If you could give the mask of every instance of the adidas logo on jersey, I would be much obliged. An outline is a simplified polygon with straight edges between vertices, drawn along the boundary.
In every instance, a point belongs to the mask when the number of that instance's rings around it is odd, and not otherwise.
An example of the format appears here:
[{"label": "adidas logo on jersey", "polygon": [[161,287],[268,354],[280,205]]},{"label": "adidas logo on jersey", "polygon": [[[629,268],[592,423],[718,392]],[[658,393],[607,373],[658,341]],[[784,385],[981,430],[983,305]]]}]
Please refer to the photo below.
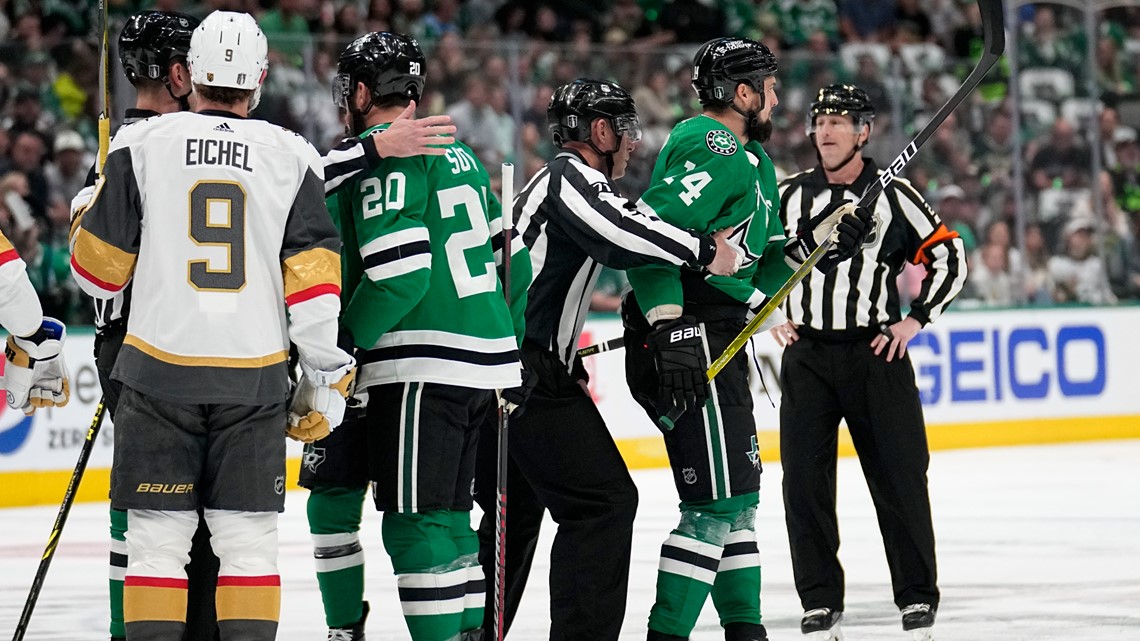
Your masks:
[{"label": "adidas logo on jersey", "polygon": [[234,130],[226,123],[224,122],[219,125],[213,128],[214,131],[218,131],[232,133]]}]

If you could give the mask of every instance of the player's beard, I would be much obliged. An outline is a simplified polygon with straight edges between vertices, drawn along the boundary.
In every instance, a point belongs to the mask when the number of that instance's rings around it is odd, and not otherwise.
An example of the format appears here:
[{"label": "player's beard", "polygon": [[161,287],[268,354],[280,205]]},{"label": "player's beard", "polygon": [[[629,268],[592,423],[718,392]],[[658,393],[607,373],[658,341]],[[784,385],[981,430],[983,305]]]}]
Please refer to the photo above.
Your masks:
[{"label": "player's beard", "polygon": [[760,121],[758,114],[748,124],[748,136],[750,140],[754,140],[762,144],[768,141],[771,137],[773,133],[774,127],[771,117],[764,121]]},{"label": "player's beard", "polygon": [[349,122],[346,126],[346,134],[350,137],[356,137],[363,133],[367,128],[364,112],[350,111],[349,114]]}]

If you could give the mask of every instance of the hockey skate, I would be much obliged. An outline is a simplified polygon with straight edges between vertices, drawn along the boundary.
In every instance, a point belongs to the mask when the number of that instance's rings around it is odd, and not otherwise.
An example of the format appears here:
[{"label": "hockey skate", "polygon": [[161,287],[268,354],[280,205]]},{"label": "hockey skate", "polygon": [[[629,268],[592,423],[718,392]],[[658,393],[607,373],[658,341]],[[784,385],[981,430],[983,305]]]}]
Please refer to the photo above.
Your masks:
[{"label": "hockey skate", "polygon": [[801,631],[811,641],[843,641],[843,636],[839,624],[844,614],[840,611],[834,611],[829,608],[819,608],[805,612],[800,625]]},{"label": "hockey skate", "polygon": [[725,641],[768,641],[768,638],[765,627],[761,624],[743,623],[728,623],[724,625]]},{"label": "hockey skate", "polygon": [[933,641],[932,629],[935,619],[936,611],[931,605],[922,603],[908,605],[902,609],[902,622],[904,631],[911,631],[913,641]]},{"label": "hockey skate", "polygon": [[330,628],[328,634],[327,641],[365,641],[365,634],[364,632],[365,622],[369,613],[369,604],[366,600],[363,604],[362,617],[358,622],[350,626],[341,628]]}]

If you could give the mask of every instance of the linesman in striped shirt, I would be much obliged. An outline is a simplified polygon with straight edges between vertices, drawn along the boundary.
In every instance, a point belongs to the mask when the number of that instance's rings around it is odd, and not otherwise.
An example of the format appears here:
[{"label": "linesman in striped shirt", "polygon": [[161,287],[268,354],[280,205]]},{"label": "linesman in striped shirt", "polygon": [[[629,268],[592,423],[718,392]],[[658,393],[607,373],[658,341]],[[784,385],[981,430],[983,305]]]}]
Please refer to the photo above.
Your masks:
[{"label": "linesman in striped shirt", "polygon": [[[788,322],[771,330],[779,343],[786,346],[782,362],[781,445],[784,499],[795,581],[804,611],[801,632],[821,641],[836,639],[844,605],[844,573],[837,557],[839,539],[836,512],[836,461],[838,425],[845,419],[862,465],[876,508],[892,578],[895,604],[901,609],[904,630],[912,630],[915,639],[928,639],[939,602],[933,532],[926,476],[929,460],[923,415],[907,345],[925,325],[938,318],[962,288],[967,272],[964,245],[906,180],[893,178],[871,208],[876,224],[859,253],[829,273],[812,272],[787,299]],[[884,173],[860,152],[873,132],[874,109],[866,92],[852,85],[832,85],[822,88],[809,110],[807,130],[816,148],[820,166],[786,179],[781,185],[781,216],[789,236],[834,200],[857,199]],[[926,268],[921,291],[902,317],[896,280],[907,262]]]}]

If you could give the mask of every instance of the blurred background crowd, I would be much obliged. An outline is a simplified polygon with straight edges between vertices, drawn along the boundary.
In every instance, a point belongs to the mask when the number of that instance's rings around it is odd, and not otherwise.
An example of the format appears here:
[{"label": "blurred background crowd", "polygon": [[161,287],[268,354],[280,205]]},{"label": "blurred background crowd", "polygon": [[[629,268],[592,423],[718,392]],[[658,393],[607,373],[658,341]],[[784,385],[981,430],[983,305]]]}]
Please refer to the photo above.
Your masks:
[{"label": "blurred background crowd", "polygon": [[[553,155],[544,116],[553,87],[581,75],[616,80],[633,92],[646,130],[621,189],[635,199],[646,186],[655,157],[673,124],[699,111],[690,83],[690,60],[699,43],[719,35],[743,35],[763,41],[778,55],[780,65],[775,134],[765,147],[784,176],[814,166],[816,156],[804,131],[805,113],[819,86],[838,81],[855,82],[871,94],[879,112],[867,154],[886,165],[959,86],[981,51],[980,16],[972,0],[304,0],[110,0],[113,41],[127,15],[142,9],[178,10],[201,17],[216,9],[248,11],[257,17],[270,42],[270,73],[257,116],[294,129],[324,149],[344,135],[329,89],[338,54],[347,42],[365,31],[392,30],[414,35],[428,53],[427,86],[419,114],[449,113],[467,142],[495,175],[502,160],[513,161],[526,179]],[[975,94],[947,120],[905,173],[971,251],[969,281],[957,307],[1071,304],[1116,304],[1140,298],[1140,1],[1039,3],[1006,0],[1008,54]],[[89,307],[69,278],[66,238],[69,199],[81,187],[97,147],[95,121],[99,111],[97,14],[94,0],[0,0],[0,226],[26,260],[48,313],[75,323],[90,321]],[[134,98],[113,53],[113,113],[116,123]],[[624,283],[620,274],[606,275],[595,298],[597,309],[611,309]],[[908,271],[902,275],[913,293],[919,277]]]}]

